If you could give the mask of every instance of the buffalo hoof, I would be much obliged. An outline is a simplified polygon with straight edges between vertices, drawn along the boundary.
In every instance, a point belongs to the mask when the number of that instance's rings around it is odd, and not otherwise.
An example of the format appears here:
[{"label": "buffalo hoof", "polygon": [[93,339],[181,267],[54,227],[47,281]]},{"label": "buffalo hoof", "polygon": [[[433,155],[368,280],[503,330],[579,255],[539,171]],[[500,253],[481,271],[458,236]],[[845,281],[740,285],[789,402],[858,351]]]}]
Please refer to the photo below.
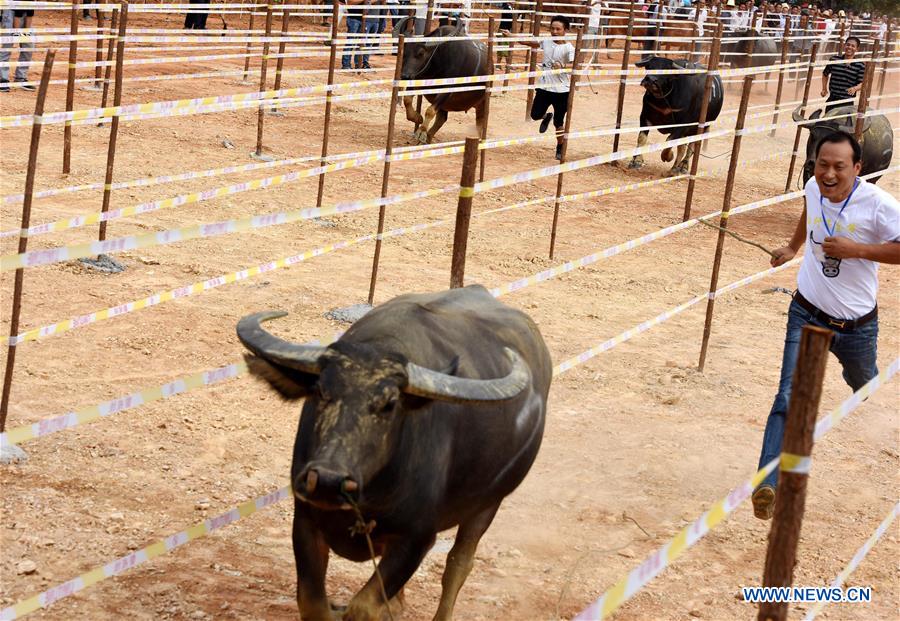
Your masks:
[{"label": "buffalo hoof", "polygon": [[628,169],[632,170],[641,168],[644,166],[644,162],[641,160],[634,159],[628,164]]},{"label": "buffalo hoof", "polygon": [[662,161],[667,162],[672,161],[673,157],[672,149],[670,148],[662,149],[661,156]]},{"label": "buffalo hoof", "polygon": [[667,171],[666,170],[665,176],[668,177],[672,177],[676,176],[680,174],[680,169],[676,168],[672,168]]},{"label": "buffalo hoof", "polygon": [[414,132],[414,137],[418,142],[420,144],[428,144],[429,141],[427,132],[421,129]]}]

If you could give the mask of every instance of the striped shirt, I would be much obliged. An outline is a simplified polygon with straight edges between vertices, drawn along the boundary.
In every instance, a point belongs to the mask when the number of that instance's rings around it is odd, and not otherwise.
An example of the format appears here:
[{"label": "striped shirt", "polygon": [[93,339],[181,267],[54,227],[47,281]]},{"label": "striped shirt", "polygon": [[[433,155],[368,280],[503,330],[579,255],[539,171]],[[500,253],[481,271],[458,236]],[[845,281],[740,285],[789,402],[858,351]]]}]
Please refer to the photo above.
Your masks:
[{"label": "striped shirt", "polygon": [[[829,91],[829,95],[828,100],[831,101],[852,98],[847,89],[862,83],[865,72],[865,64],[862,62],[853,62],[842,64],[830,64],[825,67],[824,74],[830,76],[828,85]],[[839,61],[844,60],[844,55],[835,55],[830,58],[831,61]]]}]

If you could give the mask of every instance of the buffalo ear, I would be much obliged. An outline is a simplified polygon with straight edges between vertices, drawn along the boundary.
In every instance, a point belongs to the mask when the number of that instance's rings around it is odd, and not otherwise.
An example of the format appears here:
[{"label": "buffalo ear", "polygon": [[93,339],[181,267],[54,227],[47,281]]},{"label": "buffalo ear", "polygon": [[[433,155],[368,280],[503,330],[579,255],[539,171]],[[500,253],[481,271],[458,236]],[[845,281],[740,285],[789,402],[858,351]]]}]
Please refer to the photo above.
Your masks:
[{"label": "buffalo ear", "polygon": [[644,67],[648,66],[654,57],[652,56],[648,56],[646,57],[641,59],[634,63],[638,67]]},{"label": "buffalo ear", "polygon": [[309,394],[317,380],[317,376],[292,369],[276,364],[256,355],[245,353],[244,358],[250,374],[266,382],[284,399],[290,401],[301,399]]}]

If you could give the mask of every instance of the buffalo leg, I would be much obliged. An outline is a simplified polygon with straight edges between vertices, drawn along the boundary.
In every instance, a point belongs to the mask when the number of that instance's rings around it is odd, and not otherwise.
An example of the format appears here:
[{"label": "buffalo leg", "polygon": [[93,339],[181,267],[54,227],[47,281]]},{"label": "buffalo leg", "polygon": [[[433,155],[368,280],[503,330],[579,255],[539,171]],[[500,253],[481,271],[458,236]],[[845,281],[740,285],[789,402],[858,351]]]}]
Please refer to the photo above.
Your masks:
[{"label": "buffalo leg", "polygon": [[682,144],[677,146],[674,160],[672,168],[667,172],[667,176],[674,176],[686,172],[687,158],[687,154],[691,151],[687,145]]},{"label": "buffalo leg", "polygon": [[498,504],[478,514],[472,519],[460,524],[453,547],[448,554],[442,580],[442,593],[438,609],[433,621],[450,621],[458,594],[473,566],[476,549],[481,538],[490,525],[500,505]]},{"label": "buffalo leg", "polygon": [[385,551],[377,567],[378,574],[373,574],[364,586],[352,599],[343,617],[343,621],[378,621],[384,609],[384,602],[378,575],[380,574],[387,597],[391,599],[398,595],[406,583],[413,575],[435,540],[433,532],[415,537],[411,537],[391,545]]},{"label": "buffalo leg", "polygon": [[420,125],[423,121],[422,115],[417,111],[415,109],[413,105],[413,96],[405,96],[403,99],[407,120]]},{"label": "buffalo leg", "polygon": [[292,536],[297,575],[297,601],[301,619],[305,621],[331,621],[332,618],[325,588],[325,579],[328,562],[328,547],[321,532],[313,524],[306,514],[306,509],[299,500],[295,500],[295,509]]},{"label": "buffalo leg", "polygon": [[[630,169],[636,169],[641,168],[644,164],[644,159],[642,155],[638,154],[633,157],[628,167]],[[649,130],[645,130],[638,133],[637,147],[639,148],[644,146],[648,143]],[[648,125],[647,119],[642,114],[640,118],[640,127],[647,127]]]},{"label": "buffalo leg", "polygon": [[476,125],[479,139],[483,140],[486,139],[487,122],[486,111],[486,102],[487,94],[485,97],[475,109],[476,117]]},{"label": "buffalo leg", "polygon": [[431,143],[437,131],[441,128],[448,118],[448,112],[442,109],[438,109],[435,114],[434,121],[429,128],[427,132],[427,143]]},{"label": "buffalo leg", "polygon": [[427,144],[429,141],[429,134],[428,129],[435,117],[435,109],[433,105],[430,105],[426,111],[423,120],[414,135],[417,141],[421,144]]}]

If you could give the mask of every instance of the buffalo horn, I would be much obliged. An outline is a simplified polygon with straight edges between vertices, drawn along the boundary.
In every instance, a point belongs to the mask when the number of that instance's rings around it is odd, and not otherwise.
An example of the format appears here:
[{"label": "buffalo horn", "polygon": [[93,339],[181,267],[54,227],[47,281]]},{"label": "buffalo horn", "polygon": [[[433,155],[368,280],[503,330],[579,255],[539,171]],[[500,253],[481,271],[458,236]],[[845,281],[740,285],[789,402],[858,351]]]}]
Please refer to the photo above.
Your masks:
[{"label": "buffalo horn", "polygon": [[530,384],[530,371],[518,353],[506,347],[504,351],[512,367],[508,375],[501,378],[484,380],[461,378],[432,370],[411,363],[407,364],[408,383],[404,391],[410,394],[427,398],[457,403],[489,403],[509,400],[519,395]]},{"label": "buffalo horn", "polygon": [[794,122],[800,122],[805,120],[801,112],[803,106],[798,106],[792,113],[792,118]]},{"label": "buffalo horn", "polygon": [[322,371],[318,360],[326,351],[325,347],[300,345],[284,340],[272,335],[261,327],[261,322],[286,316],[287,312],[279,311],[268,311],[246,316],[239,321],[237,327],[237,335],[242,344],[255,354],[279,365],[311,374],[318,374]]}]

